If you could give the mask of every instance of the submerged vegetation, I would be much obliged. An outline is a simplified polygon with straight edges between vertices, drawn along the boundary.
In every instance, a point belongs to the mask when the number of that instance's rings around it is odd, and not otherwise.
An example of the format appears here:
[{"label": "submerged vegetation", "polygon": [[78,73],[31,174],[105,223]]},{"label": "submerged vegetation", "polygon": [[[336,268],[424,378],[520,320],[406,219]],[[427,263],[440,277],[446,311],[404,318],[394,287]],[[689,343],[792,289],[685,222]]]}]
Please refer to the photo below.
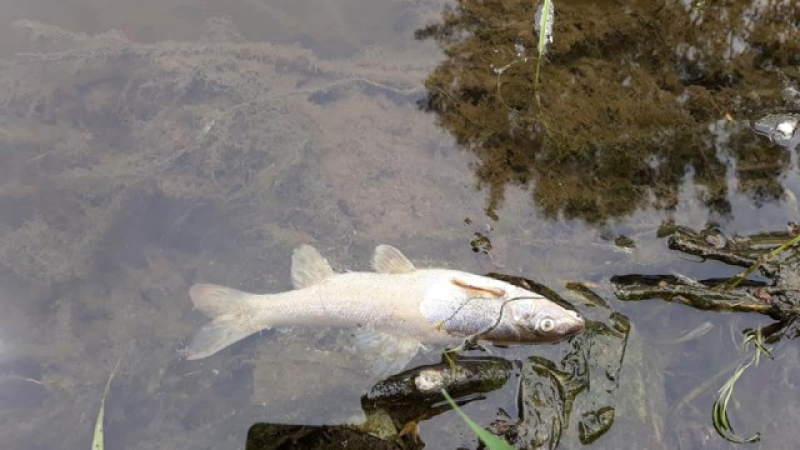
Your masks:
[{"label": "submerged vegetation", "polygon": [[[201,277],[259,290],[288,281],[286,250],[300,243],[336,244],[339,249],[385,241],[398,234],[417,236],[412,246],[425,247],[440,230],[429,225],[441,219],[418,204],[422,193],[447,196],[464,170],[421,145],[436,127],[418,113],[412,100],[422,92],[418,84],[428,66],[422,51],[393,52],[390,64],[377,47],[327,60],[306,47],[247,41],[226,16],[208,19],[206,33],[196,41],[135,42],[118,31],[88,34],[30,21],[15,22],[16,32],[31,39],[29,51],[0,61],[0,298],[4,312],[3,358],[0,364],[0,397],[19,391],[0,410],[0,421],[12,424],[24,411],[27,426],[0,426],[0,440],[17,448],[85,447],[86,434],[73,432],[94,425],[97,397],[108,374],[98,375],[97,362],[124,355],[126,379],[113,404],[104,404],[103,419],[125,427],[109,427],[120,447],[195,449],[202,440],[215,447],[232,446],[229,432],[243,421],[264,417],[259,380],[277,372],[296,380],[299,370],[287,363],[281,373],[235,356],[217,366],[187,366],[179,352],[197,324],[191,320],[188,286]],[[439,162],[410,172],[404,169],[425,157]],[[308,383],[281,391],[288,398],[314,386]],[[365,179],[348,177],[357,162]],[[403,186],[389,202],[386,186]],[[418,221],[402,220],[412,216],[412,210],[421,213]],[[34,380],[13,390],[20,378]],[[407,19],[427,8],[422,3]],[[348,112],[332,116],[331,108]]]}]

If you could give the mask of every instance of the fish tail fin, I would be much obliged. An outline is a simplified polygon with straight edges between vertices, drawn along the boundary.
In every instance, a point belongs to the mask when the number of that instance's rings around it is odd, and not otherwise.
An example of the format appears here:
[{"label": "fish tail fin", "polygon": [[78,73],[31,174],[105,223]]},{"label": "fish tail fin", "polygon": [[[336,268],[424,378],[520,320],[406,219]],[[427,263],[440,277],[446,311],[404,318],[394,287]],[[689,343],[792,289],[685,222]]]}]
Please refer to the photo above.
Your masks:
[{"label": "fish tail fin", "polygon": [[249,311],[251,307],[248,300],[255,295],[249,293],[221,286],[208,284],[196,284],[190,288],[190,297],[195,307],[213,320],[203,326],[193,337],[191,342],[185,351],[189,360],[194,360],[207,357],[265,328],[255,327],[245,319],[253,316]]}]

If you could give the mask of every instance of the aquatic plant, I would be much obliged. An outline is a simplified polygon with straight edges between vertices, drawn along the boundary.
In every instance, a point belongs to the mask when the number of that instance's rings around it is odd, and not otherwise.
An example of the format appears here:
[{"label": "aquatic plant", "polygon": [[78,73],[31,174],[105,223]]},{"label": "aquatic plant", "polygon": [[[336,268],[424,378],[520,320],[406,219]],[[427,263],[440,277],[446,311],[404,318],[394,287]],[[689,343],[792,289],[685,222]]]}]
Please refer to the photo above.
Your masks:
[{"label": "aquatic plant", "polygon": [[741,438],[736,435],[729,420],[728,413],[728,407],[735,385],[738,380],[747,369],[753,365],[757,366],[762,354],[771,359],[772,359],[771,352],[763,345],[763,337],[760,331],[751,331],[746,333],[744,343],[746,348],[751,343],[755,350],[752,357],[749,362],[740,366],[736,369],[731,377],[719,390],[719,396],[715,402],[713,407],[712,418],[714,427],[720,436],[729,441],[735,443],[750,443],[760,441],[761,432],[758,432],[746,438]]}]

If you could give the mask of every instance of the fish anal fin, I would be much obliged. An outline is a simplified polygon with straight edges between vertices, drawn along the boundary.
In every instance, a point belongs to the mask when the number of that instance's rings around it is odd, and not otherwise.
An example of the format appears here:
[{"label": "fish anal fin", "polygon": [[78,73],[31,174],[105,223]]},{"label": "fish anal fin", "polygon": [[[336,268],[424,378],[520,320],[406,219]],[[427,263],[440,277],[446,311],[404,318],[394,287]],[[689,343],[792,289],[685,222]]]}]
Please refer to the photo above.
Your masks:
[{"label": "fish anal fin", "polygon": [[388,245],[380,245],[375,248],[372,265],[376,272],[388,274],[399,274],[412,272],[416,270],[412,262],[401,252],[395,247]]},{"label": "fish anal fin", "polygon": [[294,250],[292,257],[291,275],[293,284],[296,289],[305,288],[317,284],[327,278],[332,277],[334,273],[328,261],[313,247],[309,245],[302,245]]},{"label": "fish anal fin", "polygon": [[505,295],[505,291],[499,288],[493,287],[487,287],[477,286],[468,282],[461,280],[457,278],[451,280],[452,284],[466,291],[472,292],[484,296],[489,296],[499,298],[503,297]]},{"label": "fish anal fin", "polygon": [[352,332],[352,341],[359,356],[367,360],[369,372],[377,378],[383,379],[389,376],[400,372],[411,360],[417,353],[421,346],[420,342],[416,340],[399,338],[394,335],[366,329]]}]

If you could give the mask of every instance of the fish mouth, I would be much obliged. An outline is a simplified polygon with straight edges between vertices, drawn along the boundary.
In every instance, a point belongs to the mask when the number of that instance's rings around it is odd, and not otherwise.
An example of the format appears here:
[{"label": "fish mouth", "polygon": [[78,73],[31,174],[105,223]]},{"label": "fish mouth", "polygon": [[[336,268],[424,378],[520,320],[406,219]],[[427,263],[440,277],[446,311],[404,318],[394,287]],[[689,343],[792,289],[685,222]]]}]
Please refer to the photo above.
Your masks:
[{"label": "fish mouth", "polygon": [[581,323],[572,326],[566,329],[563,334],[564,338],[572,337],[578,335],[582,334],[585,330],[586,328],[585,323]]},{"label": "fish mouth", "polygon": [[569,338],[582,334],[586,328],[585,320],[581,320],[570,324],[562,324],[557,331],[543,337],[548,342],[556,343]]},{"label": "fish mouth", "polygon": [[563,331],[565,337],[570,337],[578,335],[583,333],[586,329],[586,322],[584,318],[576,313],[576,321],[571,325],[566,325]]}]

